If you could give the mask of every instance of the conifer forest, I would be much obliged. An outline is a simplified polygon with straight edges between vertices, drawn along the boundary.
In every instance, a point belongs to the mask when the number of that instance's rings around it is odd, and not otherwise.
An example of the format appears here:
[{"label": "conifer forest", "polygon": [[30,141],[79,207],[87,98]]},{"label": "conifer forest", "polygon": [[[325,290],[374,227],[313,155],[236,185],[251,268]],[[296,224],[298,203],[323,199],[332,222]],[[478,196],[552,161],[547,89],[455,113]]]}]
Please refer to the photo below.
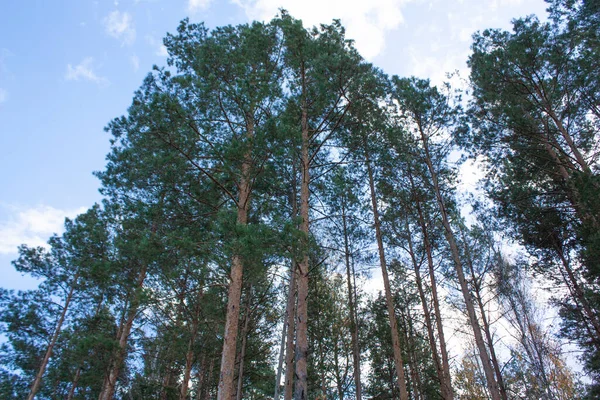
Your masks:
[{"label": "conifer forest", "polygon": [[[186,19],[163,40],[169,54],[167,65],[154,67],[144,79],[123,116],[116,116],[106,127],[111,145],[104,170],[95,172],[104,201],[65,223],[64,233],[50,237],[46,247],[21,246],[13,268],[40,281],[35,291],[0,290],[0,399],[193,399],[197,400],[456,399],[600,399],[600,2],[596,0],[548,0],[547,16],[515,19],[511,31],[487,29],[473,35],[468,65],[470,75],[437,87],[422,78],[390,76],[362,58],[338,21],[309,28],[283,10],[273,20],[211,29]],[[467,162],[485,172],[477,194],[469,196],[460,193],[460,168]]]}]

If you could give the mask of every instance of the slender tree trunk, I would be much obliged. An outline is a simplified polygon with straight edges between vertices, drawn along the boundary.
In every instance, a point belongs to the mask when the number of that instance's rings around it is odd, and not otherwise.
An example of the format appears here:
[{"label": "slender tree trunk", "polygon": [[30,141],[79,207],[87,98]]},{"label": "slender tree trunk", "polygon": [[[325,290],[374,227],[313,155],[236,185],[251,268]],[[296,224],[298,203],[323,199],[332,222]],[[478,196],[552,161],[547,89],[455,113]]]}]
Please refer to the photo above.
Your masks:
[{"label": "slender tree trunk", "polygon": [[350,253],[348,235],[345,207],[342,212],[345,257],[347,281],[348,293],[348,298],[350,326],[353,355],[353,365],[355,388],[355,400],[362,400],[362,390],[360,378],[360,350],[358,340],[358,330],[356,320],[356,311],[354,301],[354,294],[351,277]]},{"label": "slender tree trunk", "polygon": [[244,362],[246,354],[247,339],[249,330],[250,314],[250,305],[252,289],[252,285],[250,285],[248,291],[248,298],[246,302],[244,321],[244,325],[242,331],[242,341],[240,353],[238,379],[236,397],[237,400],[241,400],[242,398],[243,381],[244,373]]},{"label": "slender tree trunk", "polygon": [[67,397],[67,400],[72,400],[74,397],[76,389],[78,385],[81,373],[82,368],[78,367],[75,375],[73,379],[72,384]]},{"label": "slender tree trunk", "polygon": [[[194,361],[194,345],[199,328],[200,308],[199,302],[196,307],[194,318],[192,325],[192,330],[190,338],[188,342],[188,346],[186,356],[186,360],[184,370],[184,374],[180,392],[180,400],[186,400],[189,388],[189,384],[191,376],[192,369]],[[199,301],[203,296],[203,292],[201,289],[199,295]]]},{"label": "slender tree trunk", "polygon": [[493,400],[500,400],[501,398],[499,389],[494,374],[490,359],[485,344],[473,302],[464,273],[459,251],[454,234],[451,228],[447,211],[441,192],[436,171],[433,166],[430,155],[426,136],[421,126],[419,128],[425,152],[425,161],[431,176],[432,181],[435,194],[440,211],[445,235],[450,247],[459,283],[475,338],[476,343],[482,363],[488,387]]},{"label": "slender tree trunk", "polygon": [[[286,318],[285,325],[287,325],[286,341],[285,360],[284,395],[284,400],[291,400],[293,395],[294,381],[294,349],[295,327],[296,312],[297,272],[297,265],[293,255],[290,266],[290,278],[286,308]],[[292,219],[297,218],[297,183],[296,164],[292,163],[292,185],[293,187],[291,195],[292,211]]]},{"label": "slender tree trunk", "polygon": [[419,217],[419,222],[422,232],[429,272],[429,276],[435,315],[438,336],[439,340],[440,350],[442,358],[442,366],[444,377],[442,392],[443,399],[450,400],[454,400],[454,393],[452,387],[449,360],[445,339],[437,289],[437,285],[431,245],[427,228],[419,200],[417,200],[416,205]]},{"label": "slender tree trunk", "polygon": [[[584,292],[582,288],[574,274],[572,269],[562,250],[557,249],[557,253],[561,261],[563,267],[568,279],[566,283],[571,288],[571,292],[574,298],[576,298],[582,306],[583,312],[593,327],[596,333],[596,337],[600,337],[600,323],[597,316],[592,309],[589,303],[585,297]],[[598,341],[596,341],[597,345]]]},{"label": "slender tree trunk", "polygon": [[207,373],[206,369],[207,369],[206,355],[203,352],[200,363],[200,367],[196,374],[197,378],[196,389],[196,400],[202,400],[202,395],[204,391],[205,387],[205,381]]},{"label": "slender tree trunk", "polygon": [[420,270],[420,267],[415,255],[408,222],[406,222],[407,240],[409,247],[409,252],[414,269],[416,283],[424,314],[426,328],[432,356],[436,370],[442,396],[443,399],[447,399],[444,371],[443,371],[434,334],[434,329],[431,317],[428,303],[423,286]]},{"label": "slender tree trunk", "polygon": [[[117,352],[111,363],[107,378],[105,380],[102,391],[99,396],[99,400],[112,400],[113,397],[117,379],[119,375],[121,367],[125,359],[129,337],[135,319],[139,310],[139,301],[140,293],[143,287],[147,272],[147,265],[144,264],[136,282],[136,287],[133,294],[133,298],[129,306],[129,309],[119,336]],[[155,231],[155,227],[153,227],[153,234]]]},{"label": "slender tree trunk", "polygon": [[207,387],[205,392],[204,393],[204,400],[211,400],[212,396],[211,391],[214,387],[213,380],[212,381],[214,368],[215,358],[211,356],[210,364],[208,372],[207,381]]},{"label": "slender tree trunk", "polygon": [[[309,188],[310,176],[309,172],[310,164],[309,147],[310,135],[309,137],[307,106],[306,99],[303,99],[302,104],[301,129],[302,137],[301,153],[302,173],[300,205],[300,215],[302,219],[300,229],[303,234],[302,259],[298,265],[298,295],[296,335],[296,380],[294,394],[294,400],[304,400],[308,399],[307,373],[307,361],[308,349],[307,326],[308,311],[307,304],[308,299],[309,259],[308,250],[309,240]],[[306,80],[304,66],[302,66],[302,81],[304,86]],[[307,89],[303,87],[303,94]]]},{"label": "slender tree trunk", "polygon": [[471,265],[470,265],[476,301],[481,315],[482,328],[487,340],[491,361],[493,366],[501,396],[503,400],[507,400],[508,399],[498,359],[497,358],[494,346],[490,325],[486,314],[481,292],[481,285],[477,282]]},{"label": "slender tree trunk", "polygon": [[[233,255],[230,277],[230,282],[228,292],[228,301],[226,319],[225,323],[224,338],[217,399],[220,400],[231,400],[234,396],[234,381],[237,337],[239,320],[239,312],[242,288],[243,276],[243,261],[240,254]],[[250,150],[247,150],[242,164],[241,177],[239,184],[239,193],[237,203],[237,225],[247,225],[248,211],[250,201],[251,183],[250,171],[252,163],[252,156]],[[254,135],[254,122],[251,115],[247,114],[246,138],[251,139]]]},{"label": "slender tree trunk", "polygon": [[379,217],[373,172],[366,142],[366,138],[363,139],[365,162],[367,168],[375,229],[380,265],[382,272],[387,307],[390,324],[394,357],[394,362],[397,378],[397,383],[400,394],[400,400],[408,400],[409,398],[407,390],[402,357],[397,323],[391,291],[386,262],[382,236]]},{"label": "slender tree trunk", "polygon": [[75,288],[79,278],[79,273],[76,273],[74,277],[60,315],[55,327],[54,331],[43,358],[33,383],[32,384],[27,400],[32,400],[38,391],[49,360],[52,354],[55,345],[60,333],[70,304],[72,300]]},{"label": "slender tree trunk", "polygon": [[[285,348],[287,332],[287,315],[290,311],[286,308],[286,312],[285,317],[283,323],[278,360],[278,365],[276,375],[275,387],[274,396],[274,400],[279,400],[280,392],[280,385],[284,359],[285,353]],[[294,273],[293,268],[294,264],[292,260],[290,267],[290,286],[292,281],[292,277]],[[289,292],[288,297],[289,299]]]},{"label": "slender tree trunk", "polygon": [[423,385],[419,369],[419,365],[415,357],[414,345],[416,341],[414,328],[412,324],[412,317],[410,313],[410,307],[406,307],[407,312],[406,319],[405,327],[407,342],[411,344],[408,348],[409,350],[408,352],[410,361],[414,384],[413,385],[413,392],[415,400],[419,400],[423,398]]},{"label": "slender tree trunk", "polygon": [[291,272],[291,280],[289,286],[288,299],[286,308],[288,311],[286,318],[287,330],[285,360],[285,365],[284,396],[284,400],[291,400],[293,396],[294,380],[294,346],[296,311],[296,285],[297,269],[296,263],[292,261]]}]

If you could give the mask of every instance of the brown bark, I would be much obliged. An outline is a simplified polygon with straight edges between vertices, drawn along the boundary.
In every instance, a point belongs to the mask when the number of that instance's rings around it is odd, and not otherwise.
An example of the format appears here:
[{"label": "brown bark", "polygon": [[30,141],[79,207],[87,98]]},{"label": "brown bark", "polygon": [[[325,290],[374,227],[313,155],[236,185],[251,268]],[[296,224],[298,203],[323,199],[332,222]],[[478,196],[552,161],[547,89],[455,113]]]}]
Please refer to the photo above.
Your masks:
[{"label": "brown bark", "polygon": [[425,161],[431,176],[434,190],[441,216],[446,239],[450,247],[455,269],[466,306],[469,319],[475,338],[476,343],[481,360],[489,391],[493,400],[501,400],[499,388],[495,378],[489,355],[487,351],[469,288],[464,273],[464,271],[457,243],[454,234],[450,225],[448,214],[445,203],[442,197],[437,175],[432,163],[429,151],[427,138],[423,129],[419,124],[419,129],[425,153]]},{"label": "brown bark", "polygon": [[[145,280],[148,266],[144,264],[139,274],[134,291],[132,300],[129,306],[125,320],[124,320],[118,336],[118,347],[116,355],[113,359],[107,376],[104,381],[103,388],[99,396],[99,400],[111,400],[113,397],[117,379],[122,365],[125,359],[128,341],[135,317],[137,316],[139,305],[139,296]],[[153,234],[155,231],[155,227],[153,227]]]},{"label": "brown bark", "polygon": [[344,245],[346,269],[348,293],[348,298],[349,314],[351,338],[353,355],[353,365],[355,388],[355,400],[362,400],[362,390],[360,378],[360,350],[358,340],[358,332],[356,311],[354,301],[354,294],[351,276],[350,253],[347,226],[347,220],[345,208],[342,208],[342,216],[344,240]]},{"label": "brown bark", "polygon": [[207,366],[206,355],[203,353],[201,357],[200,366],[196,373],[196,381],[197,379],[195,394],[196,400],[202,400],[202,395],[204,391],[205,387],[206,372]]},{"label": "brown bark", "polygon": [[407,346],[408,350],[411,374],[413,381],[413,396],[415,400],[419,400],[423,398],[423,385],[420,372],[418,366],[417,360],[415,358],[414,348],[413,348],[415,341],[415,337],[414,328],[412,324],[412,317],[410,313],[410,307],[406,307],[407,312],[406,319],[403,318],[405,335],[407,338],[407,343],[411,343],[411,346]]},{"label": "brown bark", "polygon": [[416,283],[424,314],[426,328],[432,356],[436,370],[442,396],[443,399],[447,399],[444,371],[443,370],[434,334],[434,329],[428,303],[422,281],[419,263],[414,252],[411,236],[408,223],[406,223],[407,235],[407,240],[409,247],[409,253],[414,269]]},{"label": "brown bark", "polygon": [[[294,381],[294,347],[295,329],[296,307],[297,281],[296,282],[297,272],[297,265],[293,255],[290,261],[290,278],[286,308],[286,320],[283,326],[288,330],[284,335],[286,340],[285,357],[284,399],[285,400],[291,400],[293,395]],[[295,161],[292,164],[292,189],[290,197],[290,201],[292,206],[291,218],[295,219],[298,213],[297,192],[297,175]],[[277,395],[274,400],[278,400]],[[279,385],[279,379],[276,384]]]},{"label": "brown bark", "polygon": [[285,365],[284,400],[291,400],[293,395],[294,361],[294,339],[296,311],[296,281],[297,271],[295,262],[292,262],[290,273],[290,282],[286,309],[287,309],[286,321],[287,329],[286,341],[285,360]]},{"label": "brown bark", "polygon": [[452,389],[451,377],[449,363],[449,359],[445,339],[437,289],[437,285],[431,245],[429,238],[429,233],[425,221],[419,200],[416,200],[416,206],[419,217],[419,222],[423,236],[424,243],[428,266],[431,291],[434,308],[436,324],[442,360],[442,366],[444,377],[442,392],[442,398],[448,400],[454,399],[454,393]]},{"label": "brown bark", "polygon": [[[195,357],[194,350],[194,345],[199,328],[200,310],[200,302],[204,294],[202,288],[200,288],[198,296],[198,303],[196,304],[192,324],[192,329],[188,343],[186,355],[186,360],[184,370],[183,380],[181,385],[180,396],[180,400],[186,400],[189,387],[189,381],[190,383],[192,369]],[[203,364],[201,368],[205,368]]]},{"label": "brown bark", "polygon": [[[278,365],[276,375],[275,387],[274,394],[274,400],[279,400],[280,392],[280,384],[284,358],[285,358],[285,348],[287,333],[287,315],[290,311],[286,306],[286,311],[285,316],[283,323],[278,360]],[[294,264],[295,263],[291,262],[290,269],[290,282],[289,284],[291,287],[292,277],[294,273],[293,268]],[[288,300],[290,295],[289,293],[290,289],[288,287]]]},{"label": "brown bark", "polygon": [[[305,98],[302,105],[301,128],[302,139],[301,152],[302,178],[301,182],[300,211],[301,222],[300,229],[303,235],[302,257],[298,267],[298,287],[296,337],[296,378],[294,394],[294,400],[305,400],[308,398],[307,375],[307,361],[308,349],[307,326],[308,310],[307,306],[308,296],[309,263],[308,248],[309,226],[309,185],[310,177],[309,136],[307,106]],[[305,71],[302,67],[302,80],[304,86],[305,78]]]},{"label": "brown bark", "polygon": [[71,400],[74,398],[75,392],[79,382],[79,380],[81,373],[82,368],[78,367],[75,375],[73,379],[72,384],[67,397],[67,400]]},{"label": "brown bark", "polygon": [[487,317],[482,296],[482,290],[480,282],[475,275],[469,252],[467,247],[467,261],[469,265],[476,302],[481,316],[482,328],[486,338],[490,355],[491,362],[496,376],[501,397],[504,400],[508,399],[501,371],[500,365],[496,356],[490,324]]},{"label": "brown bark", "polygon": [[27,398],[27,400],[33,400],[40,387],[43,376],[48,363],[59,335],[70,304],[72,300],[75,288],[79,278],[79,273],[76,273],[74,277],[60,315],[55,327],[54,331],[43,358]]},{"label": "brown bark", "polygon": [[213,380],[212,382],[213,375],[215,358],[211,356],[210,364],[207,377],[207,387],[205,392],[204,393],[204,400],[211,400],[212,395],[211,392],[213,388]]},{"label": "brown bark", "polygon": [[250,303],[251,299],[252,285],[249,286],[248,293],[248,297],[246,301],[245,313],[244,320],[244,325],[242,331],[242,341],[239,360],[239,366],[237,387],[236,398],[238,400],[242,400],[243,379],[244,373],[244,362],[246,353],[247,339],[249,330],[250,314]]},{"label": "brown bark", "polygon": [[391,291],[387,268],[380,223],[373,173],[370,159],[367,147],[366,138],[364,138],[364,154],[368,175],[374,222],[380,265],[382,272],[386,302],[390,324],[394,357],[394,363],[396,371],[397,379],[396,383],[399,389],[401,400],[409,400],[404,373],[404,367],[401,352],[400,342],[397,323]]},{"label": "brown bark", "polygon": [[[243,278],[243,261],[240,254],[233,255],[230,277],[230,282],[228,290],[228,301],[224,334],[224,339],[217,399],[220,400],[231,400],[234,396],[234,381],[237,337],[239,320],[239,312]],[[244,155],[244,159],[242,164],[241,177],[239,184],[239,194],[237,202],[237,225],[247,225],[247,217],[250,200],[251,184],[250,171],[252,163],[252,158],[249,149]],[[248,139],[252,138],[254,134],[254,122],[250,114],[247,118],[246,135]]]}]

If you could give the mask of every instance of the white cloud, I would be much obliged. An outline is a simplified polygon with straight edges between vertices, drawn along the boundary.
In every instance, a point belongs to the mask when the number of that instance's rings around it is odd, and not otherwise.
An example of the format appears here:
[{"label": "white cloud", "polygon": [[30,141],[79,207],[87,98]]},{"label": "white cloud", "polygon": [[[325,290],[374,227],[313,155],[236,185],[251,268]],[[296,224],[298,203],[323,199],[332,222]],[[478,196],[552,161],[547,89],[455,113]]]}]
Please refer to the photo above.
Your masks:
[{"label": "white cloud", "polygon": [[313,26],[339,18],[346,28],[347,37],[356,41],[356,47],[365,58],[371,59],[380,54],[385,49],[386,34],[400,25],[404,20],[402,9],[410,0],[332,0],[328,1],[316,0],[236,0],[237,4],[245,9],[247,16],[251,19],[268,20],[275,16],[279,8],[284,8],[295,18],[302,19],[306,26]]},{"label": "white cloud", "polygon": [[162,57],[166,57],[168,56],[168,52],[166,46],[163,44],[161,44],[155,54]]},{"label": "white cloud", "polygon": [[133,20],[130,14],[126,12],[121,13],[120,11],[116,10],[108,15],[104,20],[105,29],[107,34],[117,39],[121,40],[122,45],[130,45],[134,43],[136,35],[136,31],[133,25]]},{"label": "white cloud", "polygon": [[137,72],[139,69],[140,64],[139,57],[135,54],[130,57],[130,61],[132,65],[134,72]]},{"label": "white cloud", "polygon": [[104,85],[108,84],[108,80],[104,77],[98,76],[93,69],[93,57],[86,57],[83,61],[74,67],[70,64],[67,65],[67,71],[65,75],[65,80],[74,80],[72,81],[87,80],[96,83],[100,85]]},{"label": "white cloud", "polygon": [[156,49],[154,53],[155,55],[163,57],[167,57],[168,53],[167,49],[162,42],[156,39],[155,38],[155,37],[151,35],[147,35],[146,38],[148,44]]},{"label": "white cloud", "polygon": [[8,99],[8,93],[5,89],[1,88],[0,89],[0,104],[6,102]]},{"label": "white cloud", "polygon": [[16,254],[18,245],[25,244],[31,246],[47,246],[46,242],[53,233],[61,234],[64,229],[64,221],[65,217],[73,218],[77,215],[86,211],[85,207],[72,210],[63,210],[45,205],[42,205],[30,208],[25,208],[13,206],[4,206],[9,212],[9,217],[5,220],[0,222],[0,254]]},{"label": "white cloud", "polygon": [[212,1],[213,0],[188,0],[188,12],[193,13],[207,9]]}]

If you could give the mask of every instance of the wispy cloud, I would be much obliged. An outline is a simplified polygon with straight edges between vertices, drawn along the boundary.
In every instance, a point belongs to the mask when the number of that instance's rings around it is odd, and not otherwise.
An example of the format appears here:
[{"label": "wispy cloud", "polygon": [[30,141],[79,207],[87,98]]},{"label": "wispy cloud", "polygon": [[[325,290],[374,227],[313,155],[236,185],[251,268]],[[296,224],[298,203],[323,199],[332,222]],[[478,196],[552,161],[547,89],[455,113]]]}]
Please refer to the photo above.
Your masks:
[{"label": "wispy cloud", "polygon": [[128,12],[122,12],[115,10],[106,17],[104,19],[104,25],[107,34],[121,41],[122,45],[132,45],[135,41],[136,35],[136,31],[133,25],[133,20],[131,16]]},{"label": "wispy cloud", "polygon": [[5,89],[1,88],[0,89],[0,104],[6,102],[8,99],[8,93]]},{"label": "wispy cloud", "polygon": [[5,221],[0,221],[0,254],[16,254],[18,246],[22,244],[26,244],[30,246],[45,246],[49,237],[55,233],[59,234],[63,232],[64,228],[64,220],[66,217],[73,218],[77,215],[85,211],[86,207],[70,210],[62,210],[46,205],[42,205],[30,208],[25,208],[17,206],[5,206],[1,206],[8,210],[8,217]]},{"label": "wispy cloud", "polygon": [[139,69],[140,65],[140,61],[138,56],[134,54],[130,57],[130,61],[134,72],[137,72]]},{"label": "wispy cloud", "polygon": [[107,85],[109,82],[107,78],[98,76],[93,68],[93,63],[94,61],[92,57],[86,57],[82,62],[75,66],[68,64],[67,67],[67,71],[65,75],[65,79],[74,81],[85,80],[90,81],[96,83],[100,85]]},{"label": "wispy cloud", "polygon": [[237,4],[243,8],[250,19],[269,20],[277,13],[279,8],[283,8],[287,10],[296,18],[302,19],[308,26],[330,21],[335,18],[340,18],[347,30],[347,38],[355,39],[357,48],[365,58],[371,59],[378,55],[384,50],[386,43],[386,34],[400,25],[404,20],[402,9],[410,0],[332,0],[328,1],[318,0],[235,0]]},{"label": "wispy cloud", "polygon": [[207,9],[212,1],[213,0],[188,0],[188,11],[192,13],[193,13]]},{"label": "wispy cloud", "polygon": [[149,45],[155,48],[155,50],[154,54],[158,56],[164,57],[168,57],[168,53],[167,49],[161,41],[157,40],[154,36],[150,35],[146,35],[146,39]]}]

